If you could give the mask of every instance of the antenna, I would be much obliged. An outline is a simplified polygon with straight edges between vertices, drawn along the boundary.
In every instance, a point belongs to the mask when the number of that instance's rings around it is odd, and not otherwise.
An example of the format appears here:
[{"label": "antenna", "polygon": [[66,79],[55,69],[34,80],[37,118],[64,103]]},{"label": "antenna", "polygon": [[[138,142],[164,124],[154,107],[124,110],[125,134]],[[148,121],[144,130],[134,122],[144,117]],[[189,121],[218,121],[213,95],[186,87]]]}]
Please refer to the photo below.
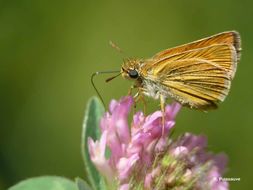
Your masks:
[{"label": "antenna", "polygon": [[106,78],[106,82],[108,82],[120,75],[122,73],[118,70],[116,71],[98,71],[92,74],[91,77],[91,81],[92,85],[100,99],[104,106],[105,108],[105,104],[103,99],[96,87],[93,79],[94,79],[95,76],[102,74],[118,73],[120,73],[115,76],[111,77],[107,79]]},{"label": "antenna", "polygon": [[109,41],[109,45],[120,53],[125,57],[128,57],[122,49],[113,42],[111,41]]}]

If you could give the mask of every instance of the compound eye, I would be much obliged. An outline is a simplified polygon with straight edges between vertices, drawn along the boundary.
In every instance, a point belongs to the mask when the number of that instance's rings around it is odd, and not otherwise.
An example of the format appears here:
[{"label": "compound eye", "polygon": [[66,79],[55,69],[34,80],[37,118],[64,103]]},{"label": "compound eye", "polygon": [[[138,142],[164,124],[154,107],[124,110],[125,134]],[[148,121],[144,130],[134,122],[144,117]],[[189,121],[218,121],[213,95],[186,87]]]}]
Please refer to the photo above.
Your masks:
[{"label": "compound eye", "polygon": [[138,78],[139,75],[137,71],[135,70],[130,70],[128,73],[129,77],[134,79]]}]

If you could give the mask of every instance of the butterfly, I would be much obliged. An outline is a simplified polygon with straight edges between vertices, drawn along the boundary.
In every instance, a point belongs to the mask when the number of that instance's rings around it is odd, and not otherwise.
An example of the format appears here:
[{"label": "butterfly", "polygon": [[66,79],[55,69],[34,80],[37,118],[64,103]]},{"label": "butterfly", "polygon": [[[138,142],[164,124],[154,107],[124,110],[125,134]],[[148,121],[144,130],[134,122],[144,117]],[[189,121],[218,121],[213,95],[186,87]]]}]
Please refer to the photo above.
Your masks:
[{"label": "butterfly", "polygon": [[184,106],[199,110],[207,110],[217,108],[219,103],[224,101],[229,92],[231,86],[231,82],[234,77],[240,57],[241,45],[240,34],[235,31],[228,31],[205,38],[186,44],[165,50],[155,54],[152,58],[146,59],[125,59],[121,69],[121,77],[134,81],[134,84],[131,89],[137,88],[137,94],[134,96],[136,101],[142,100],[144,95],[155,99],[160,99],[161,109],[164,113],[164,106],[167,98],[172,98]]}]

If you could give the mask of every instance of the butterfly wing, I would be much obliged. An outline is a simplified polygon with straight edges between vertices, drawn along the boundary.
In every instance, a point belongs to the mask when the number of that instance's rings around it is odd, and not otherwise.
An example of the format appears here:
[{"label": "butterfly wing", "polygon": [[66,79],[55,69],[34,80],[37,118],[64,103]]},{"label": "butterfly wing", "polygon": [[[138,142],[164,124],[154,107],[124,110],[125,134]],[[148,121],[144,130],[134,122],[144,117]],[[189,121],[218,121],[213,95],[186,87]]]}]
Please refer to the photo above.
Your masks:
[{"label": "butterfly wing", "polygon": [[160,75],[159,80],[160,80],[160,84],[166,87],[170,96],[178,101],[183,105],[187,105],[194,108],[201,109],[205,110],[211,108],[216,108],[218,102],[222,102],[228,94],[230,88],[231,82],[230,77],[224,69],[216,66],[212,64],[208,61],[196,59],[190,59],[188,60],[181,60],[176,62],[182,66],[168,72],[166,75]]},{"label": "butterfly wing", "polygon": [[224,33],[208,38],[190,44],[191,48],[190,48],[185,45],[170,49],[157,54],[154,58],[152,62],[146,65],[147,74],[146,78],[159,84],[162,85],[163,89],[167,89],[168,95],[175,99],[182,104],[198,109],[205,110],[217,107],[217,103],[223,101],[228,94],[231,85],[231,81],[235,74],[237,62],[239,60],[240,42],[238,33],[231,32],[229,33]]},{"label": "butterfly wing", "polygon": [[181,53],[187,51],[200,48],[207,47],[216,44],[226,44],[234,46],[235,49],[237,53],[238,61],[240,57],[241,44],[239,32],[235,31],[228,31],[226,32],[220,33],[209,37],[186,44],[182,45],[162,51],[156,54],[153,58],[154,59],[162,59],[165,57],[170,56],[173,54]]}]

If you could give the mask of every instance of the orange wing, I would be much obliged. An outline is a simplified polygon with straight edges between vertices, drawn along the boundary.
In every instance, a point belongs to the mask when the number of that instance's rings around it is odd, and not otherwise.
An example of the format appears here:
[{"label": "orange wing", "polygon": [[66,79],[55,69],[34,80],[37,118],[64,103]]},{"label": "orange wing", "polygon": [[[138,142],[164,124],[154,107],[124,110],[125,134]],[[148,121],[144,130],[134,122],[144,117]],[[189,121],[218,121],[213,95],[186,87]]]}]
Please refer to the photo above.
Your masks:
[{"label": "orange wing", "polygon": [[156,54],[153,58],[154,59],[162,59],[165,57],[170,56],[174,54],[181,53],[190,50],[201,48],[209,46],[216,44],[225,44],[234,46],[236,50],[238,59],[239,61],[240,55],[241,45],[240,36],[238,32],[236,31],[227,31],[229,32],[225,32],[221,33],[199,40],[186,44],[182,45],[162,51]]},{"label": "orange wing", "polygon": [[[227,72],[227,73],[231,78],[231,80],[234,76],[236,70],[237,62],[237,56],[235,48],[233,46],[224,44],[218,44],[216,45],[211,45],[207,47],[190,50],[186,51],[182,53],[175,54],[162,58],[159,59],[161,60],[154,61],[153,66],[155,65],[155,67],[153,67],[153,74],[158,76],[162,74],[163,73],[167,75],[172,72],[176,73],[180,75],[184,73],[179,72],[178,68],[182,67],[180,61],[191,60],[189,59],[201,60],[207,63],[208,63],[218,69],[221,69]],[[191,69],[188,68],[187,72],[191,72]],[[197,67],[196,69],[198,69],[198,64]]]},{"label": "orange wing", "polygon": [[197,59],[191,58],[193,59],[181,60],[175,62],[181,65],[180,67],[174,68],[165,75],[160,75],[161,77],[159,79],[161,85],[165,86],[168,90],[168,94],[173,98],[174,98],[182,104],[187,105],[194,108],[201,109],[205,110],[211,108],[216,108],[218,102],[222,102],[228,94],[231,84],[230,77],[224,69],[216,66],[205,60]]},{"label": "orange wing", "polygon": [[180,102],[181,104],[190,106],[191,107],[204,110],[217,107],[217,103],[223,101],[228,94],[232,80],[236,71],[237,61],[239,60],[240,44],[240,38],[238,32],[226,32],[201,40],[174,48],[166,50],[155,55],[152,60],[145,65],[144,68],[147,72],[146,78],[161,85],[168,90],[168,95]]}]

